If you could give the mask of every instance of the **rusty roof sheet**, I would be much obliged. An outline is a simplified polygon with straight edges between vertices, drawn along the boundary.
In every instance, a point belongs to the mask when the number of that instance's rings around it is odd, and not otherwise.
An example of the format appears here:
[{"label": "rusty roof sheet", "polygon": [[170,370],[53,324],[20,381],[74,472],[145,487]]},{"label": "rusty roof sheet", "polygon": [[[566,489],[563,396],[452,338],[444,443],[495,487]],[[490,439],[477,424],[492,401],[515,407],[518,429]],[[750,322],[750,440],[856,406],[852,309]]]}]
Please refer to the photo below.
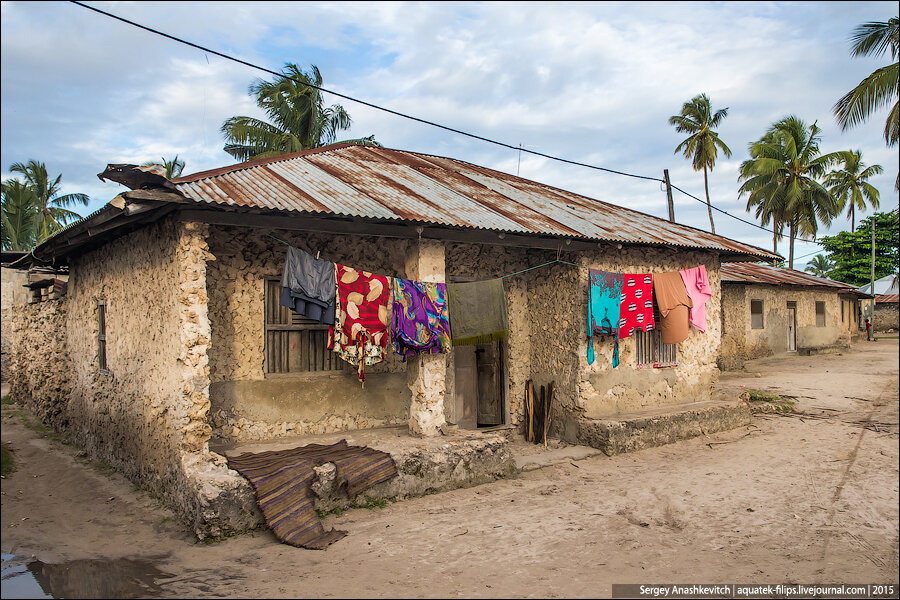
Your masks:
[{"label": "rusty roof sheet", "polygon": [[900,294],[891,294],[887,295],[881,294],[883,295],[876,295],[875,300],[876,304],[883,303],[900,303]]},{"label": "rusty roof sheet", "polygon": [[809,273],[789,269],[785,269],[756,263],[722,263],[720,272],[723,282],[754,283],[776,285],[792,285],[826,287],[830,287],[857,292],[855,286],[825,278],[816,276]]},{"label": "rusty roof sheet", "polygon": [[337,144],[313,150],[253,161],[173,179],[172,184],[187,198],[201,204],[237,206],[305,213],[340,215],[374,220],[405,221],[515,233],[711,249],[766,259],[781,258],[763,249],[618,206],[458,160],[398,150]]}]

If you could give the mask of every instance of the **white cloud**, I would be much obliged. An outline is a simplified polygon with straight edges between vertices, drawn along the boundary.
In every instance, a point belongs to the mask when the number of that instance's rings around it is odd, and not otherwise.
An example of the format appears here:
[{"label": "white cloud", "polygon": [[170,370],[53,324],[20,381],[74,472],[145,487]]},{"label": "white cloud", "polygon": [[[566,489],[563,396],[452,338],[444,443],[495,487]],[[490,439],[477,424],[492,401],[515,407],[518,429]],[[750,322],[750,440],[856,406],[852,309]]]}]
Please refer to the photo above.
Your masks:
[{"label": "white cloud", "polygon": [[[383,3],[93,3],[97,7],[277,70],[287,61],[320,66],[328,88],[396,110],[540,152],[658,178],[667,167],[675,184],[703,198],[703,180],[674,149],[681,138],[665,121],[691,96],[706,91],[716,107],[730,107],[719,133],[735,152],[731,160],[721,157],[709,180],[714,204],[743,216],[744,201],[737,197],[737,169],[748,147],[775,120],[792,113],[823,128],[823,149],[862,148],[866,162],[884,164],[887,172],[875,181],[883,193],[882,209],[895,206],[896,151],[884,147],[881,137],[884,116],[842,135],[830,115],[833,102],[880,63],[875,59],[850,59],[846,39],[854,25],[895,15],[895,3]],[[67,3],[2,3],[2,166],[36,157],[63,176],[66,191],[87,190],[104,202],[116,192],[94,176],[110,162],[140,162],[179,155],[193,172],[231,163],[218,128],[228,116],[260,113],[245,90],[261,73],[179,45]],[[402,119],[346,100],[326,98],[344,105],[355,121],[346,138],[372,134],[387,146],[449,156],[514,173],[583,194],[665,216],[665,195],[659,185],[557,163],[504,149]],[[717,232],[769,247],[769,235],[717,214]],[[707,229],[706,205],[676,193],[676,213],[680,222]]]}]

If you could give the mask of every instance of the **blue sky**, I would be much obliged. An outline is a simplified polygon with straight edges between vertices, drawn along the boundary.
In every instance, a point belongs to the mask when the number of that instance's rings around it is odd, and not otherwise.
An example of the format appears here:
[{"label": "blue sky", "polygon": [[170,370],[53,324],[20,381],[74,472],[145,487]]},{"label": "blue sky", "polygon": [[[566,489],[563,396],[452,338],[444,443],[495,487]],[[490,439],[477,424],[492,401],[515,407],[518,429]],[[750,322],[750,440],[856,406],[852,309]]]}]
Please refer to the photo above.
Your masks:
[{"label": "blue sky", "polygon": [[[354,2],[279,3],[259,2],[87,2],[93,6],[277,71],[287,62],[320,67],[327,88],[370,102],[541,153],[657,178],[668,168],[674,184],[702,198],[704,177],[673,151],[682,138],[666,122],[692,96],[705,91],[715,107],[730,110],[718,133],[734,152],[730,160],[721,156],[709,180],[714,205],[745,218],[745,199],[738,198],[737,172],[750,144],[778,119],[793,114],[822,128],[822,151],[861,149],[866,164],[881,163],[886,173],[872,181],[882,193],[881,210],[896,208],[897,148],[887,149],[882,138],[886,110],[849,132],[841,133],[830,111],[836,100],[888,59],[850,58],[848,37],[856,25],[897,15],[897,2],[560,3]],[[2,154],[0,168],[5,179],[13,162],[44,160],[51,174],[62,173],[65,192],[86,192],[93,200],[84,213],[98,209],[123,188],[96,178],[108,163],[138,162],[180,156],[191,172],[232,164],[219,129],[224,119],[236,115],[262,116],[247,92],[248,84],[264,74],[155,36],[66,2],[2,2]],[[346,138],[371,135],[388,147],[448,156],[512,173],[659,216],[666,216],[665,194],[659,184],[588,170],[518,153],[392,116],[348,101],[326,96],[327,103],[341,103],[354,119]],[[717,233],[768,248],[772,242],[768,234],[722,215],[715,216]],[[705,206],[676,192],[676,220],[706,230],[709,226]],[[797,256],[816,251],[816,244],[798,243]],[[826,233],[850,228],[843,216]]]}]

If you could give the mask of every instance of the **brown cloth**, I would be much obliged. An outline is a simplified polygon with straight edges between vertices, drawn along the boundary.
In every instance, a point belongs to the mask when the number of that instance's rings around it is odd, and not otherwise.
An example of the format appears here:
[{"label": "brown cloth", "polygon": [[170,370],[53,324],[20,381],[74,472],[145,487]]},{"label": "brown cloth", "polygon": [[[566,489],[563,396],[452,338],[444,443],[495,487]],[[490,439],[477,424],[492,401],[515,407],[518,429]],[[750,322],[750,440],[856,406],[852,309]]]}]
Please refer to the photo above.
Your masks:
[{"label": "brown cloth", "polygon": [[258,503],[269,526],[281,541],[294,546],[312,549],[322,549],[345,536],[347,532],[334,529],[326,532],[317,515],[314,504],[314,494],[310,487],[315,475],[314,467],[330,462],[336,465],[336,481],[338,488],[344,487],[350,498],[371,487],[397,476],[397,470],[390,454],[365,447],[348,446],[345,439],[335,444],[326,446],[314,444],[282,451],[269,451],[256,454],[247,453],[228,459],[229,466],[247,478],[256,490]]},{"label": "brown cloth", "polygon": [[689,309],[693,307],[693,303],[687,293],[680,272],[653,274],[654,293],[661,317],[659,327],[662,344],[674,344],[685,340],[689,334]]}]

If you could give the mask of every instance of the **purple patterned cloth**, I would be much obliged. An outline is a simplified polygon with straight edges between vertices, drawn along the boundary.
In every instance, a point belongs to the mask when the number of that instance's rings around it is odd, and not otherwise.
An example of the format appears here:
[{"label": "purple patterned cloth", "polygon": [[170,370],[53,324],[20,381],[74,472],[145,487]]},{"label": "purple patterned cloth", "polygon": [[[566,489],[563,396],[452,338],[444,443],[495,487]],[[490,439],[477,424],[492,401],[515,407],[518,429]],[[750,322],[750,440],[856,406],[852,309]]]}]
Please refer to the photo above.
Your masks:
[{"label": "purple patterned cloth", "polygon": [[391,282],[393,303],[391,333],[395,352],[405,357],[428,353],[448,353],[451,348],[450,330],[446,298],[445,283],[426,283],[394,278]]}]

